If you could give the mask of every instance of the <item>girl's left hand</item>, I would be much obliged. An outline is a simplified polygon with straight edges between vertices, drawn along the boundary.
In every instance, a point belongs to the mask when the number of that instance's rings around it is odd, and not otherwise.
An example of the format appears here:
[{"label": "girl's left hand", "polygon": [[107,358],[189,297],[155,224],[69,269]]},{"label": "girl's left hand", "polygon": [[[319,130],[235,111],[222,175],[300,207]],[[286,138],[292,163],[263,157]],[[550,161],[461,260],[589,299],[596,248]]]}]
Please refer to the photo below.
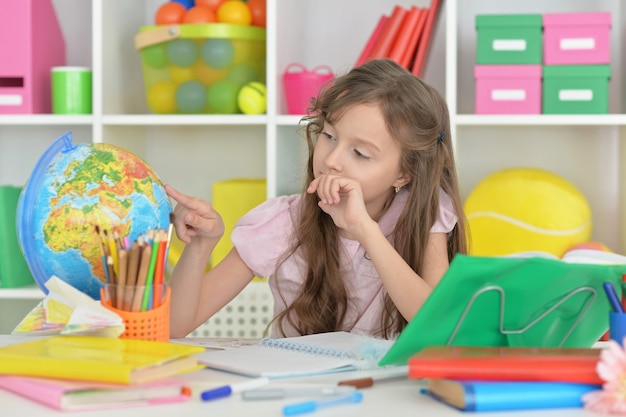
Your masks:
[{"label": "girl's left hand", "polygon": [[360,184],[356,181],[346,177],[328,174],[324,174],[313,180],[307,189],[308,193],[317,193],[320,199],[319,206],[322,210],[331,216],[336,226],[349,232],[354,232],[366,221],[371,221],[371,218],[365,206],[362,190]]}]

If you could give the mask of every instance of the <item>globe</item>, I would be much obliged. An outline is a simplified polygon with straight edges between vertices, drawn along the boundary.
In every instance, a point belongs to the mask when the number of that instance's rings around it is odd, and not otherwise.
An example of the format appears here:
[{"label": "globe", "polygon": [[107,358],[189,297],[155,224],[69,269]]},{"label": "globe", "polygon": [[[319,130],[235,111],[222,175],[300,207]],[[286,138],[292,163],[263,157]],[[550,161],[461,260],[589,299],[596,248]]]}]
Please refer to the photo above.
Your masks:
[{"label": "globe", "polygon": [[102,233],[118,234],[121,240],[133,242],[150,230],[168,229],[172,207],[161,181],[153,170],[140,158],[131,152],[118,146],[102,143],[73,144],[70,131],[56,140],[43,154],[36,165],[19,198],[16,216],[18,242],[32,274],[40,288],[47,294],[46,281],[53,275],[95,299],[100,299],[100,289],[106,282],[101,246]]}]

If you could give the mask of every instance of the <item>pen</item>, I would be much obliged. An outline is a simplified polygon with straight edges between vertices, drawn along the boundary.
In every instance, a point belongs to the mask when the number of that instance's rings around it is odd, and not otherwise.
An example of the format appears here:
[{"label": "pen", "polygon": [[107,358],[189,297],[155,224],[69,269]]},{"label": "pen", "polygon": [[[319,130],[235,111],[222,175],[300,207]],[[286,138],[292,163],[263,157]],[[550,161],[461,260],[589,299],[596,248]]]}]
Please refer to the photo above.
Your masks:
[{"label": "pen", "polygon": [[607,296],[608,300],[611,305],[614,312],[619,313],[624,313],[624,309],[622,306],[621,302],[618,297],[612,284],[608,281],[603,283],[603,286]]},{"label": "pen", "polygon": [[332,398],[314,401],[309,401],[288,405],[283,408],[283,415],[288,416],[296,415],[315,411],[319,408],[329,406],[351,403],[360,403],[363,398],[363,393],[356,391],[350,394],[334,397]]},{"label": "pen", "polygon": [[200,396],[203,401],[208,401],[220,398],[227,397],[233,394],[239,393],[245,390],[251,390],[257,388],[263,387],[269,383],[269,379],[264,377],[265,378],[258,378],[243,382],[224,386],[208,390],[202,392]]},{"label": "pen", "polygon": [[400,381],[405,380],[409,377],[406,371],[401,374],[378,378],[369,377],[349,380],[340,381],[337,386],[352,386],[360,389],[374,386],[376,384],[382,383]]},{"label": "pen", "polygon": [[242,392],[242,399],[247,400],[263,400],[280,399],[290,397],[305,396],[309,396],[313,397],[318,396],[329,396],[346,395],[355,391],[357,387],[349,386],[344,386],[340,387],[311,388],[293,389],[279,389],[248,390]]}]

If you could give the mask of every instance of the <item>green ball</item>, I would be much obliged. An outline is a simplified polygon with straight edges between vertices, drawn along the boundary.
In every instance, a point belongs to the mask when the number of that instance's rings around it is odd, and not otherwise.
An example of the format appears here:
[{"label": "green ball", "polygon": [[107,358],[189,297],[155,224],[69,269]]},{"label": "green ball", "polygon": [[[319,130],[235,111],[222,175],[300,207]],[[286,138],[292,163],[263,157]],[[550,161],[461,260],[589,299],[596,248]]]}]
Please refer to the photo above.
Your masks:
[{"label": "green ball", "polygon": [[261,114],[265,113],[267,105],[266,94],[266,88],[264,84],[259,82],[250,82],[241,88],[238,94],[238,105],[240,110],[245,114]]},{"label": "green ball", "polygon": [[145,64],[152,68],[159,69],[165,68],[167,66],[168,62],[165,45],[163,44],[155,44],[142,49],[141,53]]},{"label": "green ball", "polygon": [[218,81],[208,88],[207,95],[208,104],[211,113],[220,114],[233,114],[238,112],[237,97],[239,88],[235,83],[227,79]]},{"label": "green ball", "polygon": [[245,63],[241,63],[233,66],[228,73],[227,78],[228,79],[236,83],[240,88],[246,84],[255,81],[259,81],[259,75],[256,69],[252,65]]}]

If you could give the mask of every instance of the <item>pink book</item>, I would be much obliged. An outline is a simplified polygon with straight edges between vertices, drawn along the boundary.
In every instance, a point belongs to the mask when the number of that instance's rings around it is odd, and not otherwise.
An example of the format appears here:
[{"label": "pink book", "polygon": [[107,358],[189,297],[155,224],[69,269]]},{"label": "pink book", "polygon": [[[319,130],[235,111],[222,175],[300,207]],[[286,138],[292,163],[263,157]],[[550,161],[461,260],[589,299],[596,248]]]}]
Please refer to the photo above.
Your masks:
[{"label": "pink book", "polygon": [[183,401],[189,399],[189,389],[185,387],[183,382],[172,379],[164,379],[140,385],[122,385],[103,383],[8,375],[0,375],[0,388],[61,411],[71,411],[127,407]]},{"label": "pink book", "polygon": [[382,14],[374,30],[371,34],[355,65],[357,67],[364,63],[368,57],[371,53],[373,48],[383,29],[388,20],[388,16]]},{"label": "pink book", "polygon": [[416,52],[418,44],[422,34],[429,11],[427,8],[419,9],[419,15],[417,23],[413,29],[411,35],[410,44],[404,52],[403,56],[400,62],[400,65],[407,69],[411,69],[412,65]]}]

